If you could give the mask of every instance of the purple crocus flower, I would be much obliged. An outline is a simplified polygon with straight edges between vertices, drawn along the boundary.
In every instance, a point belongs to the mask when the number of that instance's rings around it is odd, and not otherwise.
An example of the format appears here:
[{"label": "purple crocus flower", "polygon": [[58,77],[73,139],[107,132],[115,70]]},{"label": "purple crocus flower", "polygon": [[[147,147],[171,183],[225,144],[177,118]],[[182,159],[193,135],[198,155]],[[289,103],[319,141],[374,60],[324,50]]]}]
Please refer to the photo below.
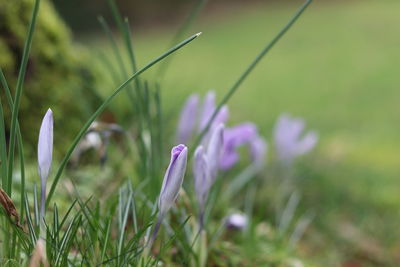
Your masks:
[{"label": "purple crocus flower", "polygon": [[42,220],[44,216],[45,207],[46,191],[46,185],[47,179],[49,175],[50,170],[52,161],[53,143],[53,114],[51,110],[52,109],[48,109],[42,121],[39,134],[38,145],[38,170],[41,181],[41,205],[40,216]]},{"label": "purple crocus flower", "polygon": [[[177,129],[176,139],[177,143],[187,143],[192,136],[194,129],[197,129],[198,133],[202,132],[207,125],[209,121],[214,113],[216,109],[215,98],[216,96],[214,91],[208,91],[204,99],[201,109],[199,109],[199,96],[196,94],[189,96],[185,103],[180,115],[179,123]],[[207,143],[210,137],[210,133],[221,123],[225,123],[228,119],[229,115],[229,110],[226,105],[222,106],[220,110],[214,119],[202,141],[203,144]]]},{"label": "purple crocus flower", "polygon": [[212,131],[207,147],[206,151],[202,145],[196,148],[193,169],[195,184],[194,182],[196,196],[199,204],[200,217],[200,227],[202,227],[203,222],[203,218],[205,206],[207,200],[208,194],[212,185],[216,179],[219,166],[218,164],[220,160],[222,153],[223,145],[224,125],[220,124]]},{"label": "purple crocus flower", "polygon": [[186,169],[187,161],[187,147],[181,143],[180,145],[173,147],[171,151],[171,157],[170,162],[165,174],[162,186],[159,197],[158,203],[159,213],[157,222],[154,228],[153,233],[151,237],[148,242],[147,247],[151,248],[159,230],[163,219],[166,214],[172,206],[177,198],[182,185]]},{"label": "purple crocus flower", "polygon": [[[200,132],[206,127],[208,122],[211,118],[216,109],[215,98],[216,96],[214,91],[209,91],[206,95],[204,101],[199,120],[199,124],[198,131]],[[212,123],[209,132],[218,125],[227,121],[229,117],[229,110],[227,106],[225,104],[219,111]]]},{"label": "purple crocus flower", "polygon": [[238,125],[231,128],[226,129],[224,136],[225,141],[224,146],[223,153],[222,157],[220,161],[220,169],[227,170],[231,168],[236,164],[239,159],[239,155],[236,151],[238,147],[249,144],[258,137],[257,127],[252,123],[243,123]]},{"label": "purple crocus flower", "polygon": [[198,146],[195,152],[193,168],[194,180],[194,184],[196,196],[199,205],[200,217],[200,224],[204,223],[203,222],[203,217],[205,206],[207,199],[209,191],[213,183],[213,179],[212,179],[209,167],[209,162],[205,151],[203,146]]},{"label": "purple crocus flower", "polygon": [[165,215],[172,206],[178,196],[179,191],[183,182],[184,177],[186,169],[187,159],[187,147],[182,144],[174,147],[171,151],[171,158],[170,163],[166,171],[163,182],[160,194],[158,203],[159,211],[162,216]]},{"label": "purple crocus flower", "polygon": [[305,124],[303,120],[298,118],[292,118],[286,114],[282,114],[279,118],[276,124],[274,132],[275,145],[276,147],[279,160],[290,164],[296,156],[302,155],[310,151],[316,144],[318,140],[318,136],[316,132],[310,131],[302,136],[302,133],[305,127]]},{"label": "purple crocus flower", "polygon": [[212,132],[208,142],[207,149],[207,153],[206,151],[208,163],[209,168],[211,177],[212,180],[215,181],[219,167],[219,163],[221,159],[224,146],[224,124],[220,123],[219,125],[215,127]]},{"label": "purple crocus flower", "polygon": [[191,137],[196,124],[198,110],[199,98],[200,97],[196,94],[192,94],[186,101],[183,108],[182,109],[180,116],[178,128],[176,139],[177,143],[187,143],[190,139]]}]

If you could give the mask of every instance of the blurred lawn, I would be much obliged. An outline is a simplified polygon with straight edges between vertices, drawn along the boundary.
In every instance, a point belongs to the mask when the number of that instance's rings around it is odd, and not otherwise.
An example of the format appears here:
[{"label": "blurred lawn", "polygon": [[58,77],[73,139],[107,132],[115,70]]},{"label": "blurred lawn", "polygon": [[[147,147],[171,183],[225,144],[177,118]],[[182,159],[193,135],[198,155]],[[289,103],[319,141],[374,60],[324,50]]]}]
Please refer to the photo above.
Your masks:
[{"label": "blurred lawn", "polygon": [[[309,177],[304,179],[303,188],[305,206],[315,208],[317,212],[316,224],[327,231],[322,234],[324,241],[316,244],[314,253],[340,254],[342,258],[351,257],[338,232],[343,221],[350,222],[364,231],[392,256],[400,251],[398,223],[400,219],[400,113],[399,109],[400,95],[400,33],[400,1],[338,1],[334,3],[315,1],[300,20],[262,62],[241,87],[229,104],[233,122],[248,120],[255,121],[260,127],[263,134],[271,141],[271,130],[278,115],[284,111],[306,119],[310,127],[319,131],[321,141],[305,172]],[[191,32],[203,31],[203,35],[183,50],[174,58],[162,85],[165,108],[174,116],[189,93],[196,91],[203,92],[209,89],[215,89],[220,99],[266,42],[270,40],[287,21],[302,2],[296,1],[288,5],[262,4],[241,9],[226,10],[220,14],[203,15],[199,22],[191,28]],[[142,65],[165,49],[174,33],[174,29],[150,29],[140,31],[134,36],[138,62]],[[109,49],[105,41],[95,42],[94,47],[99,50]],[[332,246],[338,248],[337,252],[331,250]],[[153,70],[147,75],[155,75]]]}]

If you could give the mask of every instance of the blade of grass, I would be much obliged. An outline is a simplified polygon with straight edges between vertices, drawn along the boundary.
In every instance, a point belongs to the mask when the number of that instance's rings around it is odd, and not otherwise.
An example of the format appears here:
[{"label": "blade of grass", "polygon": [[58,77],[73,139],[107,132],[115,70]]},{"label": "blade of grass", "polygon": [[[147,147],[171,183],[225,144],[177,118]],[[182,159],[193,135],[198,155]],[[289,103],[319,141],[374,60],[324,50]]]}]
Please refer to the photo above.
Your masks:
[{"label": "blade of grass", "polygon": [[34,184],[34,192],[33,190],[34,196],[34,207],[33,207],[35,223],[35,227],[38,228],[40,224],[39,207],[37,195],[37,186],[35,182]]},{"label": "blade of grass", "polygon": [[7,175],[7,155],[6,146],[7,148],[5,133],[4,113],[2,104],[0,99],[0,148],[0,162],[2,181],[2,188],[7,188],[7,180],[8,182]]},{"label": "blade of grass", "polygon": [[31,46],[38,13],[39,10],[40,0],[36,0],[34,6],[27,35],[27,38],[24,46],[22,58],[19,72],[17,82],[15,96],[14,105],[12,111],[12,115],[10,131],[9,151],[8,172],[8,178],[6,191],[11,198],[12,192],[12,182],[14,159],[14,150],[16,135],[18,114],[23,85],[26,72],[29,55]]},{"label": "blade of grass", "polygon": [[294,249],[297,244],[304,234],[306,230],[314,218],[315,215],[314,212],[307,212],[306,214],[302,215],[302,216],[298,221],[289,239],[288,243],[289,248]]},{"label": "blade of grass", "polygon": [[297,192],[293,192],[290,197],[285,208],[282,213],[278,227],[278,231],[280,234],[284,234],[288,229],[293,220],[295,213],[300,201],[300,197],[298,193]]},{"label": "blade of grass", "polygon": [[37,240],[37,238],[34,225],[32,219],[28,202],[28,199],[26,195],[25,200],[25,210],[27,221],[28,226],[29,230],[29,234],[31,242],[32,245],[36,244]]},{"label": "blade of grass", "polygon": [[[127,18],[123,20],[119,11],[115,3],[116,2],[112,0],[108,0],[108,3],[111,9],[112,14],[120,32],[123,36],[126,48],[128,52],[131,63],[131,65],[133,73],[137,71],[137,67],[136,60],[130,34],[131,32],[129,24]],[[138,78],[139,79],[135,79],[135,84],[138,91],[140,90],[140,79]]]},{"label": "blade of grass", "polygon": [[261,60],[291,27],[297,20],[313,0],[307,0],[299,9],[295,14],[290,20],[272,40],[272,41],[267,44],[255,58],[224,96],[220,103],[218,105],[211,117],[208,121],[206,125],[197,138],[194,144],[193,148],[197,147],[200,143],[205,134],[207,133],[210,127],[220,110],[228,101],[237,90],[243,82],[253,70]]},{"label": "blade of grass", "polygon": [[[111,44],[114,53],[120,70],[123,75],[123,78],[126,79],[128,78],[128,74],[125,67],[123,60],[116,41],[108,24],[102,16],[98,17],[98,20],[109,40]],[[133,94],[133,89],[131,85],[128,85],[128,88],[127,93],[130,100],[133,104],[136,104],[135,98]]]},{"label": "blade of grass", "polygon": [[[119,232],[118,246],[117,255],[121,255],[122,253],[123,245],[125,237],[126,230],[126,226],[130,209],[131,202],[132,198],[132,192],[130,192],[127,200],[124,206],[123,215],[121,223],[120,234]],[[119,265],[119,260],[118,258],[117,265]]]},{"label": "blade of grass", "polygon": [[110,216],[107,222],[106,230],[104,236],[103,248],[102,249],[100,262],[103,262],[105,257],[107,248],[110,235],[111,226],[112,220],[112,216]]},{"label": "blade of grass", "polygon": [[60,248],[57,254],[55,261],[55,266],[59,265],[61,262],[59,261],[64,261],[67,255],[68,255],[68,251],[71,243],[80,224],[81,224],[82,218],[81,214],[77,213],[71,223],[69,224],[67,229],[65,233],[60,241]]},{"label": "blade of grass", "polygon": [[234,198],[241,189],[248,184],[254,179],[255,179],[256,175],[260,170],[262,166],[258,164],[252,164],[247,167],[238,175],[234,178],[232,180],[227,186],[222,197],[224,201],[228,201],[232,198]]},{"label": "blade of grass", "polygon": [[62,173],[74,150],[77,145],[88,129],[92,123],[103,111],[118,94],[133,80],[142,73],[169,55],[175,52],[189,43],[198,37],[201,33],[197,33],[172,48],[153,60],[139,70],[124,82],[103,102],[88,120],[81,129],[75,138],[73,142],[62,161],[58,169],[53,182],[47,199],[46,208],[50,202]]},{"label": "blade of grass", "polygon": [[[20,207],[21,212],[20,217],[21,221],[23,221],[24,212],[25,185],[25,166],[24,162],[25,162],[24,158],[22,137],[18,120],[17,121],[17,133],[18,151],[20,158],[21,181],[21,209]],[[8,104],[10,110],[12,110],[14,105],[10,89],[3,73],[2,69],[0,67],[0,81],[3,87],[6,97]],[[7,167],[6,162],[7,161],[4,161],[4,165],[5,169]],[[6,144],[4,144],[4,150],[6,150]],[[7,174],[2,178],[6,178]],[[4,186],[3,184],[3,188],[7,188]]]}]

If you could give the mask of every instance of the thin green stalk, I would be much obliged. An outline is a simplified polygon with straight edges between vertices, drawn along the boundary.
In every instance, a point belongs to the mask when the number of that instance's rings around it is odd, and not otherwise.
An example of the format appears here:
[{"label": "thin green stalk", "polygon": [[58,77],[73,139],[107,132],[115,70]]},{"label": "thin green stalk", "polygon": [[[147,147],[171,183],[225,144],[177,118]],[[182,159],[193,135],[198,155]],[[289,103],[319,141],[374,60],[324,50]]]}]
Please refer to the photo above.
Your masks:
[{"label": "thin green stalk", "polygon": [[[20,206],[21,204],[20,213],[21,211],[20,218],[21,222],[23,219],[24,214],[25,192],[25,178],[24,153],[22,137],[18,120],[17,121],[17,131],[18,151],[20,159],[21,181],[21,201]],[[8,85],[4,75],[0,67],[0,81],[3,87],[6,97],[9,108],[11,110],[13,109],[14,105],[9,86]],[[6,148],[6,146],[4,146],[4,151]],[[6,167],[6,164],[4,164],[4,167]],[[2,188],[5,188],[4,184]],[[5,175],[3,179],[6,177]]]},{"label": "thin green stalk", "polygon": [[73,142],[62,161],[58,169],[53,182],[47,199],[46,208],[50,202],[62,173],[74,150],[77,145],[81,139],[86,133],[87,130],[95,119],[96,119],[119,93],[133,80],[142,73],[169,55],[175,52],[195,39],[201,34],[197,33],[177,45],[164,53],[160,56],[156,58],[142,68],[134,74],[124,82],[103,102],[88,120],[81,129],[75,138]]},{"label": "thin green stalk", "polygon": [[[136,59],[132,42],[131,37],[131,30],[130,25],[127,18],[124,21],[124,35],[126,44],[130,59],[131,63],[132,71],[135,72],[137,71],[137,66]],[[140,79],[136,79],[135,82],[137,89],[138,91],[140,87]]]},{"label": "thin green stalk", "polygon": [[[131,30],[127,19],[126,17],[124,21],[122,18],[120,12],[119,12],[114,0],[108,0],[108,3],[111,9],[111,11],[116,22],[119,30],[123,35],[126,47],[127,50],[130,58],[133,73],[135,73],[137,70],[136,57],[135,59],[134,51],[131,39],[131,34],[130,36]],[[140,87],[140,81],[139,79],[135,79],[135,84],[138,91]]]},{"label": "thin green stalk", "polygon": [[101,254],[101,258],[100,262],[103,262],[105,257],[107,248],[110,235],[111,224],[112,222],[112,217],[110,216],[107,222],[106,230],[105,235],[105,237],[102,245],[103,245],[102,251]]},{"label": "thin green stalk", "polygon": [[12,112],[12,116],[10,132],[9,154],[8,169],[8,178],[6,191],[11,198],[12,188],[12,180],[14,160],[14,150],[16,134],[17,126],[17,121],[22,90],[26,71],[29,55],[31,46],[38,13],[39,9],[40,0],[36,0],[32,13],[32,18],[31,18],[26,41],[24,46],[21,64],[17,81],[15,97],[14,104]]},{"label": "thin green stalk", "polygon": [[[123,244],[124,244],[126,229],[125,231],[127,221],[128,219],[132,197],[132,193],[131,191],[126,202],[126,205],[124,210],[123,215],[121,222],[121,226],[119,236],[118,242],[117,255],[121,255],[122,254]],[[117,261],[118,264],[116,265],[119,265],[120,258],[118,258]]]},{"label": "thin green stalk", "polygon": [[[120,53],[115,39],[109,26],[103,17],[100,16],[98,19],[100,24],[102,27],[107,36],[111,43],[112,48],[114,52],[119,67],[124,79],[128,78],[128,74],[125,68],[122,57],[121,53]],[[132,89],[134,89],[130,86],[129,85],[129,90],[127,90],[128,96],[132,103],[136,105],[135,100]]]},{"label": "thin green stalk", "polygon": [[20,211],[20,219],[22,223],[24,216],[24,211],[25,191],[25,162],[24,155],[23,151],[24,151],[21,133],[20,131],[19,124],[18,126],[17,133],[18,149],[20,164],[21,185],[21,190],[20,194],[21,200],[20,206],[21,204]]},{"label": "thin green stalk", "polygon": [[[142,173],[146,177],[150,176],[154,171],[154,162],[153,143],[154,143],[151,124],[151,118],[149,110],[149,102],[148,93],[149,91],[145,83],[143,84],[140,80],[139,76],[135,81],[136,97],[137,97],[135,106],[138,111],[137,123],[138,127],[138,147],[140,151]],[[127,17],[123,20],[121,15],[114,0],[107,0],[119,31],[122,35],[125,46],[128,53],[131,66],[133,72],[137,72],[137,65],[132,42],[130,25],[129,25]],[[144,142],[143,137],[146,126],[150,133],[151,139],[151,148],[149,149]],[[127,71],[124,71],[125,77]]]},{"label": "thin green stalk", "polygon": [[[130,34],[127,28],[123,25],[122,19],[114,2],[110,0],[108,1],[112,11],[114,18],[116,21],[120,31],[123,35],[128,51],[131,56],[131,62],[133,66],[133,73],[137,72],[136,71],[136,63],[133,54],[133,49],[130,40]],[[109,26],[103,17],[99,17],[99,21],[112,45],[113,50],[119,66],[121,74],[123,75],[123,79],[127,79],[129,77],[123,61],[115,39]],[[138,114],[138,122],[140,137],[142,133],[143,123],[142,113],[143,113],[141,90],[140,92],[140,85],[137,79],[135,79],[137,89],[136,92],[137,99],[133,94],[133,88],[130,84],[128,87],[128,96],[133,104],[132,109],[133,107]],[[139,138],[139,143],[142,143],[141,146],[145,146],[142,142],[141,138]]]},{"label": "thin green stalk", "polygon": [[[112,80],[113,80],[116,86],[118,84],[120,80],[119,76],[112,63],[105,53],[101,51],[98,54],[98,58],[101,63],[106,67],[107,67]],[[114,87],[114,84],[113,85]]]},{"label": "thin green stalk", "polygon": [[1,144],[0,151],[0,162],[2,181],[2,188],[7,188],[7,155],[6,146],[7,148],[6,142],[5,131],[4,114],[2,104],[0,99],[0,146]]},{"label": "thin green stalk", "polygon": [[[137,65],[131,38],[131,30],[127,18],[123,20],[121,15],[114,0],[108,0],[108,3],[115,21],[118,27],[119,32],[122,34],[126,49],[128,53],[133,73],[137,72]],[[144,96],[143,97],[142,89],[147,90],[141,86],[140,77],[135,80],[136,96],[137,98],[134,104],[138,112],[137,122],[139,135],[138,142],[143,155],[143,159],[146,159],[150,156],[147,150],[143,141],[143,134],[145,122],[150,120],[146,116],[147,106],[147,102]],[[142,166],[145,171],[146,177],[149,172],[149,168],[147,160],[143,160],[143,166]],[[126,69],[124,69],[123,72],[125,76],[124,78],[128,77]]]},{"label": "thin green stalk", "polygon": [[223,98],[219,104],[204,128],[201,132],[196,140],[195,145],[192,147],[196,147],[201,141],[204,136],[208,131],[210,127],[220,110],[228,101],[237,90],[239,87],[261,60],[281,38],[291,27],[297,20],[313,0],[307,0],[299,9],[295,14],[290,20],[273,39],[272,41],[267,44],[246,69],[239,78],[228,91]]}]

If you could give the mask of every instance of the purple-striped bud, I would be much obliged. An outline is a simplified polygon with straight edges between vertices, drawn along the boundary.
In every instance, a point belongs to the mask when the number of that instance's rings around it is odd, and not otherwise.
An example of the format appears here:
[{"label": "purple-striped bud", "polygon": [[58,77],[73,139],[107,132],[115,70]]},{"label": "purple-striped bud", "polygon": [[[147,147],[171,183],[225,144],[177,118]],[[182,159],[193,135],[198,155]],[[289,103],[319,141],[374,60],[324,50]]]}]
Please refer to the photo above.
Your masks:
[{"label": "purple-striped bud", "polygon": [[210,172],[208,161],[203,146],[198,146],[195,152],[193,168],[194,180],[194,184],[196,196],[199,205],[200,212],[201,216],[204,211],[205,206],[210,188],[211,188],[213,181],[211,177]]},{"label": "purple-striped bud", "polygon": [[41,181],[41,218],[44,218],[44,213],[46,193],[46,185],[47,179],[49,175],[52,161],[53,143],[53,114],[51,110],[52,109],[48,109],[42,121],[39,134],[38,145],[38,170]]},{"label": "purple-striped bud", "polygon": [[158,204],[159,210],[161,217],[167,213],[174,203],[177,197],[183,182],[184,177],[186,169],[187,161],[187,147],[181,144],[174,147],[171,151],[171,158],[170,163],[166,171],[163,182],[159,198]]},{"label": "purple-striped bud", "polygon": [[224,145],[224,124],[220,123],[222,124],[217,125],[211,134],[207,147],[207,152],[206,152],[211,178],[214,182],[215,181],[219,167],[219,163],[221,159],[223,149]]},{"label": "purple-striped bud", "polygon": [[178,143],[187,143],[190,139],[194,130],[196,124],[197,118],[197,113],[199,101],[199,96],[196,94],[192,94],[187,100],[181,112],[179,121],[176,139],[177,144]]},{"label": "purple-striped bud", "polygon": [[318,138],[317,134],[315,132],[311,131],[306,134],[302,136],[302,133],[305,127],[304,120],[296,118],[292,118],[288,115],[284,114],[279,117],[279,118],[275,127],[274,134],[275,143],[277,151],[278,157],[280,160],[289,163],[293,161],[295,157],[304,154],[308,152],[316,145]]}]

